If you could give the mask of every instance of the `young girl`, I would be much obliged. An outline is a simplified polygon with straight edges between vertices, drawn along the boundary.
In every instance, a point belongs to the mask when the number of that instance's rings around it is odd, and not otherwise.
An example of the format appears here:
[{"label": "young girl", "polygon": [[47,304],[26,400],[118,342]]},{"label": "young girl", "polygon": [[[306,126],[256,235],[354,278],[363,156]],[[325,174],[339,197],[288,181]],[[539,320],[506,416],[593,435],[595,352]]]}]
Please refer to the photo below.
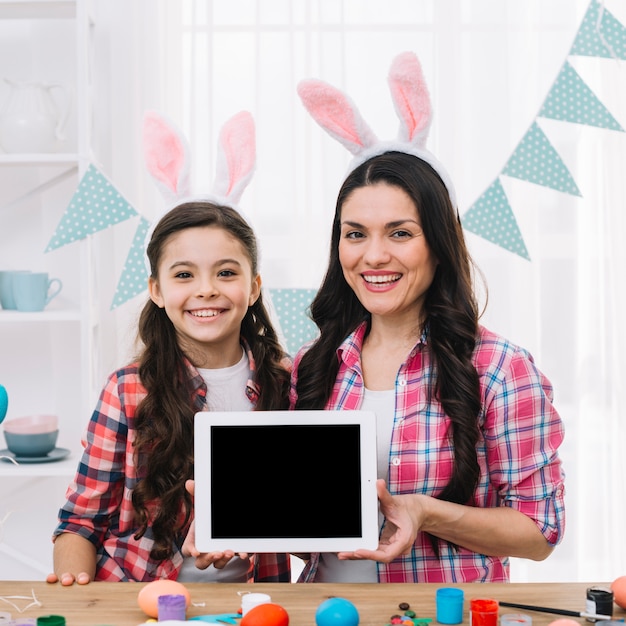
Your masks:
[{"label": "young girl", "polygon": [[[138,334],[144,348],[137,361],[110,375],[86,431],[83,456],[54,531],[54,573],[48,576],[48,582],[85,584],[93,580],[118,581],[148,581],[161,578],[212,581],[290,581],[289,555],[264,554],[236,557],[231,553],[198,554],[184,543],[192,522],[192,498],[185,488],[185,482],[193,477],[193,425],[195,412],[207,410],[285,409],[288,405],[289,365],[262,300],[256,237],[251,228],[236,209],[207,199],[184,202],[169,211],[157,222],[146,251],[150,266],[149,299],[140,315]],[[235,454],[245,455],[251,451],[231,451]]]}]

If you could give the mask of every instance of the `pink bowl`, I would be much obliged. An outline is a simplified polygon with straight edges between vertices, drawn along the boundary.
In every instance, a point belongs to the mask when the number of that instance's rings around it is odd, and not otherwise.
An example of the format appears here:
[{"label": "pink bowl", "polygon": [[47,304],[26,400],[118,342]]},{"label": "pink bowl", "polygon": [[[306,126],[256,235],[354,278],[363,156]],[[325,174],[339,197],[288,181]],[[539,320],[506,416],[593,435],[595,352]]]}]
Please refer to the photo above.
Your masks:
[{"label": "pink bowl", "polygon": [[58,429],[58,416],[54,415],[29,415],[4,421],[3,427],[6,432],[18,434],[30,434],[49,433]]}]

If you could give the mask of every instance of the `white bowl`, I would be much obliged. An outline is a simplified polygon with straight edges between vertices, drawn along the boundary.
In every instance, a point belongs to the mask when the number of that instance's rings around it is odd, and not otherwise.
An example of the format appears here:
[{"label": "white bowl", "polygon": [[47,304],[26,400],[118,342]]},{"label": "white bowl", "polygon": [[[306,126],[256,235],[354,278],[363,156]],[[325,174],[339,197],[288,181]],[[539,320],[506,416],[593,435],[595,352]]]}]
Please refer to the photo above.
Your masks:
[{"label": "white bowl", "polygon": [[34,434],[49,433],[58,430],[58,416],[54,415],[30,415],[3,421],[3,427],[4,431],[9,433],[24,434]]}]

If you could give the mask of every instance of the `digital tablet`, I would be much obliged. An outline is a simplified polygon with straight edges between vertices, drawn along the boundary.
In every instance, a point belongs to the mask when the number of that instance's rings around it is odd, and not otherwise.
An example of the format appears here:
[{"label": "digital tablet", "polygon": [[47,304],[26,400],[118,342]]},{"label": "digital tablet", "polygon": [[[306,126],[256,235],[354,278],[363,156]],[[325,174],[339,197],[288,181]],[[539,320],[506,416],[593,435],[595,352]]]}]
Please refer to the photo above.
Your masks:
[{"label": "digital tablet", "polygon": [[378,545],[378,505],[376,489],[377,457],[375,413],[367,411],[314,411],[199,412],[195,416],[195,545],[202,553],[228,549],[238,552],[331,552],[376,549]]}]

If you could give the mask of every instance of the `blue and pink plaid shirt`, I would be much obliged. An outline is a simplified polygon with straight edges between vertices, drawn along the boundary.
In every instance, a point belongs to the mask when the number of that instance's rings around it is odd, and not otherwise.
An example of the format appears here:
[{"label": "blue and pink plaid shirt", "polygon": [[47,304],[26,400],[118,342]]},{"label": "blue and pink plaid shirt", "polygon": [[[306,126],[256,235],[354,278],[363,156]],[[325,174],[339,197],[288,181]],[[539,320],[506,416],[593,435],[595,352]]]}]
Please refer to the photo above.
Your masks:
[{"label": "blue and pink plaid shirt", "polygon": [[[565,524],[564,497],[564,476],[557,450],[564,437],[563,424],[552,403],[553,391],[550,382],[536,367],[532,357],[527,351],[481,327],[473,358],[480,380],[482,410],[479,417],[480,437],[477,448],[481,477],[471,505],[479,507],[509,506],[532,518],[551,546],[562,540]],[[390,448],[388,488],[392,494],[416,493],[437,496],[449,481],[454,458],[452,442],[449,436],[450,421],[437,401],[427,402],[426,393],[427,381],[434,374],[425,335],[417,344],[399,370],[395,384],[396,407]],[[509,580],[509,560],[475,553],[463,548],[456,549],[440,541],[440,557],[435,556],[426,533],[419,533],[411,553],[388,564],[377,563],[379,582],[493,582]],[[340,365],[332,395],[325,408],[335,410],[355,410],[360,408],[364,390],[360,357],[366,327],[364,323],[342,343],[337,353]],[[320,555],[314,553],[302,572],[300,582],[314,582]],[[292,375],[291,406],[295,406],[298,366],[305,347],[296,356]]]},{"label": "blue and pink plaid shirt", "polygon": [[[183,563],[181,549],[187,529],[181,532],[175,543],[173,557],[160,562],[149,558],[153,543],[151,528],[138,540],[134,536],[138,529],[131,500],[133,489],[138,481],[133,444],[135,437],[135,410],[146,394],[137,372],[137,363],[116,371],[109,376],[87,428],[83,443],[84,450],[74,481],[68,488],[65,503],[59,512],[59,523],[54,532],[54,537],[67,532],[80,535],[94,544],[97,552],[96,581],[136,581],[145,582],[161,578],[176,579]],[[254,554],[248,576],[250,582],[290,582],[290,559],[288,554]],[[196,411],[206,410],[206,384],[193,365],[187,364],[194,391],[194,407]],[[253,380],[249,380],[246,389],[251,411],[258,397],[258,388]],[[252,352],[246,347],[252,375],[255,369]]]}]

